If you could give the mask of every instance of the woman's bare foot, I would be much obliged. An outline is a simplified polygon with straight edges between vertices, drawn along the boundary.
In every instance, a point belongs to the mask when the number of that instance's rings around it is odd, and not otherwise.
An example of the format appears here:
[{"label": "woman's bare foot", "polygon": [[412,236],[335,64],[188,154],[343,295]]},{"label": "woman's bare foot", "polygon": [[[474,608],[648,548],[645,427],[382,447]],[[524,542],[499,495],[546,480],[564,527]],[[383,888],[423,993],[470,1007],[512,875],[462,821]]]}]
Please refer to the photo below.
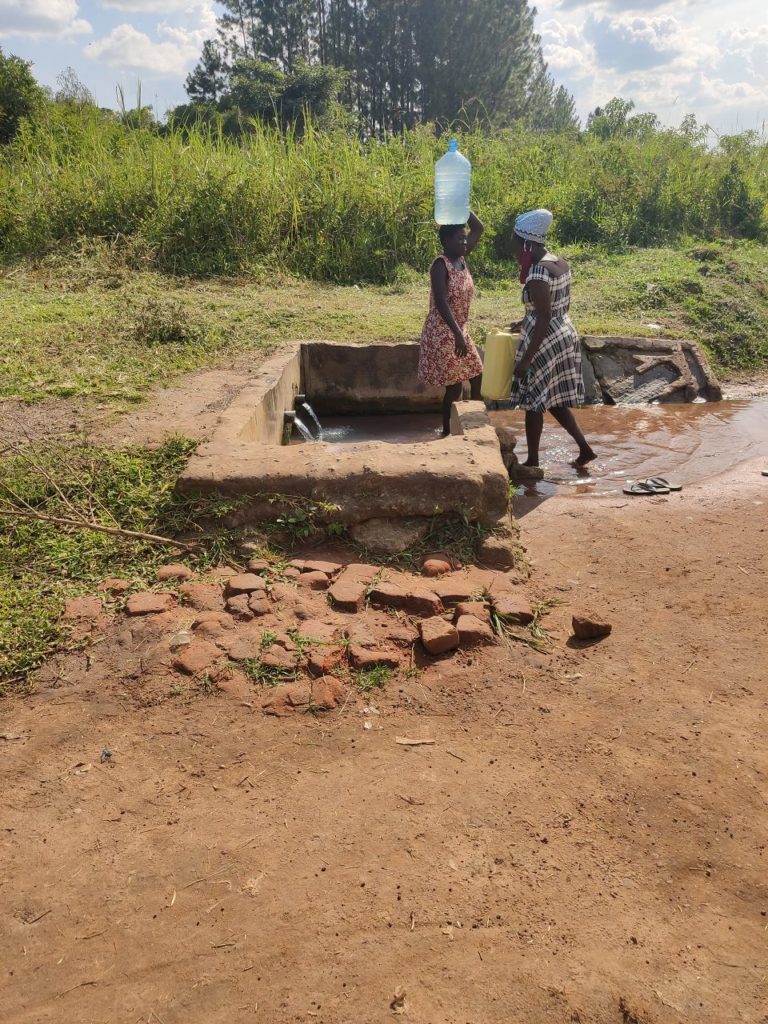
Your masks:
[{"label": "woman's bare foot", "polygon": [[577,469],[583,469],[591,462],[597,459],[597,455],[589,446],[580,451],[578,458],[571,463],[572,466]]}]

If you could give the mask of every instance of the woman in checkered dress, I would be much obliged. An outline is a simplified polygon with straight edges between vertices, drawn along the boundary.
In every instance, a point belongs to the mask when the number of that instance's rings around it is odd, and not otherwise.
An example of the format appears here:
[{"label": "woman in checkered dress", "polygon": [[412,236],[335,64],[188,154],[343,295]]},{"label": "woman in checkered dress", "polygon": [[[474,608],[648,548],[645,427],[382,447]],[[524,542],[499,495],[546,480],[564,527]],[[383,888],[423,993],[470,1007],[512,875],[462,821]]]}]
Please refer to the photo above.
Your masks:
[{"label": "woman in checkered dress", "polygon": [[535,210],[516,218],[513,246],[521,267],[520,281],[523,285],[524,318],[512,327],[521,331],[521,341],[518,349],[512,397],[526,412],[527,459],[523,466],[539,467],[539,447],[545,412],[549,412],[577,443],[580,452],[572,464],[580,470],[597,457],[577,425],[571,407],[585,404],[579,338],[569,316],[571,273],[566,261],[546,250],[546,235],[553,217],[547,210]]}]

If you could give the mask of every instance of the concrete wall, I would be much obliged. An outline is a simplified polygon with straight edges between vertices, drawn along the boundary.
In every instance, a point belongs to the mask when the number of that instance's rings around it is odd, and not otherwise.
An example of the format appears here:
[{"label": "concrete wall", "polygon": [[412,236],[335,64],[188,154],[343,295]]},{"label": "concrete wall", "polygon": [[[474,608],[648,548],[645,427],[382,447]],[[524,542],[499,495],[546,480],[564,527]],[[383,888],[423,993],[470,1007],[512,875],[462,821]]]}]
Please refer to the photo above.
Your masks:
[{"label": "concrete wall", "polygon": [[419,343],[374,343],[358,345],[312,342],[301,345],[301,355],[303,388],[318,415],[382,414],[439,411],[444,389],[426,389],[417,382]]},{"label": "concrete wall", "polygon": [[281,350],[265,362],[252,384],[242,390],[222,413],[214,436],[217,441],[226,443],[245,442],[273,445],[281,445],[284,411],[293,409],[295,396],[300,393],[301,379],[301,361],[299,344]]}]

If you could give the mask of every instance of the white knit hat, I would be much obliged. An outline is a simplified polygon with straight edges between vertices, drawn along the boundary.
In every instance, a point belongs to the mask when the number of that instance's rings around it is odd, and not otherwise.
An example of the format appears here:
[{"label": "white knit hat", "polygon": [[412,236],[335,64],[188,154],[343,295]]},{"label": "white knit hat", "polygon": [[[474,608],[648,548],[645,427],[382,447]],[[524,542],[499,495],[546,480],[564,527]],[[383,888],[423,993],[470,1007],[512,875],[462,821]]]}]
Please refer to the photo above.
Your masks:
[{"label": "white knit hat", "polygon": [[541,243],[545,243],[548,230],[553,221],[553,214],[548,210],[542,208],[526,212],[518,216],[515,222],[514,229],[515,233],[524,240]]}]

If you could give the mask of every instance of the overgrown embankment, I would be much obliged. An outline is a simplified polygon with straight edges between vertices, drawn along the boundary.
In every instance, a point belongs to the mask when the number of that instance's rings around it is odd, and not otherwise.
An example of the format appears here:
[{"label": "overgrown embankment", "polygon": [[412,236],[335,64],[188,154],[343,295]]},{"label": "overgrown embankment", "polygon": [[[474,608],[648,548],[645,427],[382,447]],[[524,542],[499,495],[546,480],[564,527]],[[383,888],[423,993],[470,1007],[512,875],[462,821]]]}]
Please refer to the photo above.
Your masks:
[{"label": "overgrown embankment", "polygon": [[[422,271],[433,253],[433,163],[448,141],[426,126],[380,142],[340,131],[324,132],[308,127],[302,135],[257,124],[236,141],[203,129],[154,131],[127,127],[93,108],[70,109],[52,104],[44,117],[26,125],[0,155],[0,254],[7,259],[39,256],[99,240],[118,250],[132,268],[151,268],[165,273],[216,275],[280,270],[301,277],[345,283],[393,281],[404,266]],[[695,126],[677,130],[646,129],[638,134],[603,138],[594,133],[541,135],[520,127],[492,133],[474,129],[461,133],[461,145],[473,162],[473,202],[489,229],[474,262],[481,273],[504,276],[512,220],[521,209],[547,205],[556,215],[557,243],[605,246],[617,252],[629,246],[663,246],[688,238],[765,238],[768,173],[765,144],[751,133],[721,140],[716,150],[708,147]]]}]

